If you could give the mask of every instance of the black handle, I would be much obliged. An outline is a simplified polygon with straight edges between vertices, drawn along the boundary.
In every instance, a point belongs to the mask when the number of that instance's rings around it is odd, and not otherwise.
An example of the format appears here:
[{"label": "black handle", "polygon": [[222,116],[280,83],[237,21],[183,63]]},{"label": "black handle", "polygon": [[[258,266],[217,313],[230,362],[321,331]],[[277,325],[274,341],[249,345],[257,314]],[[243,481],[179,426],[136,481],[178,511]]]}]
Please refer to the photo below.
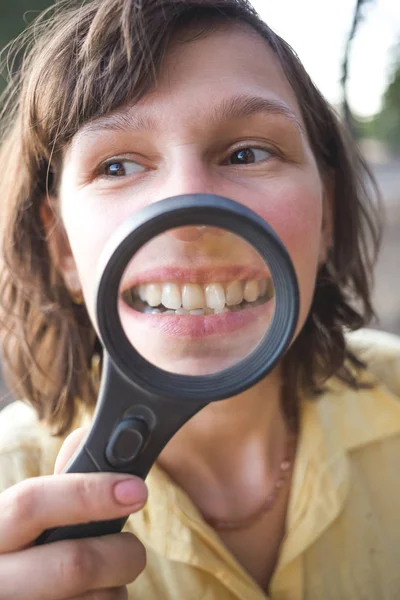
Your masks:
[{"label": "black handle", "polygon": [[42,545],[48,543],[69,539],[75,539],[100,536],[109,534],[118,533],[121,531],[128,517],[114,520],[93,522],[54,528],[46,530],[35,540],[35,545]]},{"label": "black handle", "polygon": [[[110,472],[131,474],[145,479],[150,469],[165,445],[185,422],[206,404],[181,403],[174,405],[157,396],[146,393],[124,377],[107,354],[105,353],[99,397],[91,429],[77,452],[65,467],[64,472],[72,473]],[[100,536],[120,532],[129,515],[115,520],[99,521],[57,527],[46,530],[36,539],[35,544],[39,545],[61,540]]]}]

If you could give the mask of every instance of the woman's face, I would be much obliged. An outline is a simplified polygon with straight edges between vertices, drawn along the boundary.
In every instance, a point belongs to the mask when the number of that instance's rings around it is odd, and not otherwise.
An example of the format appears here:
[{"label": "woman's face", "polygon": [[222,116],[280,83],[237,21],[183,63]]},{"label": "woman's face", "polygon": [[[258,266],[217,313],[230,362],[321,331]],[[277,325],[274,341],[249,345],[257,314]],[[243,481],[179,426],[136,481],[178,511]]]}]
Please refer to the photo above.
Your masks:
[{"label": "woman's face", "polygon": [[[318,265],[324,260],[329,233],[324,186],[308,141],[297,100],[276,59],[262,38],[248,28],[236,25],[227,27],[195,41],[174,44],[164,60],[156,89],[133,106],[127,106],[83,126],[65,152],[59,198],[62,221],[69,240],[71,254],[60,258],[66,282],[77,272],[89,312],[93,320],[98,258],[109,237],[129,215],[152,203],[171,196],[194,193],[211,193],[236,200],[261,215],[275,230],[286,246],[293,262],[300,286],[301,308],[298,332],[303,325],[311,304]],[[231,234],[211,228],[192,228],[166,233],[143,249],[129,266],[121,288],[120,306],[123,323],[128,336],[145,357],[168,370],[190,374],[211,372],[230,365],[257,344],[272,314],[274,299],[270,299],[268,275],[253,249]],[[252,300],[264,295],[265,302],[257,307]],[[244,309],[240,302],[244,295],[251,299]]]}]

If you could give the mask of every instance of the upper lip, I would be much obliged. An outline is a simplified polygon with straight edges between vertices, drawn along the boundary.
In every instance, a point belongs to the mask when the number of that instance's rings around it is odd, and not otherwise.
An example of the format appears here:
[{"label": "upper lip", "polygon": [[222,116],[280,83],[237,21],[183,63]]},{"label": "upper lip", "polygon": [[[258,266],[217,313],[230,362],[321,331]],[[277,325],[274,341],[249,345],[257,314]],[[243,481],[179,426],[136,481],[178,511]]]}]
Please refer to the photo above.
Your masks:
[{"label": "upper lip", "polygon": [[137,285],[152,283],[194,283],[203,284],[215,282],[222,283],[227,283],[237,280],[262,279],[272,278],[267,268],[262,269],[245,265],[237,265],[233,266],[221,266],[189,268],[185,267],[166,267],[149,269],[140,273],[127,271],[124,276],[121,286],[121,293]]}]

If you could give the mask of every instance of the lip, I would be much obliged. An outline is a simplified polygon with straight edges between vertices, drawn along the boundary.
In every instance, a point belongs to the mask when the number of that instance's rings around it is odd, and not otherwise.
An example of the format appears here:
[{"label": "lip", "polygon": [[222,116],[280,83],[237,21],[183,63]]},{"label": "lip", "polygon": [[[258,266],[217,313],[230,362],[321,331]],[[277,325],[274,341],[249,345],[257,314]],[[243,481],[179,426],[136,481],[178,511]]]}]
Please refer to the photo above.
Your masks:
[{"label": "lip", "polygon": [[270,271],[266,268],[252,267],[241,265],[232,266],[198,267],[194,269],[190,269],[183,267],[171,267],[148,269],[142,272],[131,272],[127,271],[120,286],[120,294],[135,286],[143,284],[154,283],[196,283],[203,284],[215,282],[222,283],[227,283],[238,280],[261,279],[271,279]]},{"label": "lip", "polygon": [[147,314],[139,312],[130,307],[121,299],[119,303],[119,307],[122,323],[131,323],[133,328],[137,327],[139,329],[145,328],[150,333],[151,329],[171,338],[189,338],[193,339],[232,333],[242,328],[262,320],[270,322],[273,313],[274,297],[262,304],[251,308],[247,308],[239,311],[219,313],[210,315],[179,315]]}]

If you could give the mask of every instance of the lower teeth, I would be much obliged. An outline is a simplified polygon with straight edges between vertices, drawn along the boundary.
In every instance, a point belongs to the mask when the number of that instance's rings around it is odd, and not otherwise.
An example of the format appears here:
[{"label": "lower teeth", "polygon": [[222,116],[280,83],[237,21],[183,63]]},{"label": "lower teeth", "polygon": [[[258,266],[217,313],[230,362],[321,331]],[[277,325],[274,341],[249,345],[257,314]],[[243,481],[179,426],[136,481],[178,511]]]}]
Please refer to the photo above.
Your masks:
[{"label": "lower teeth", "polygon": [[227,312],[237,312],[249,308],[258,306],[265,303],[268,299],[266,296],[250,303],[244,301],[240,305],[230,306],[225,306],[221,309],[211,309],[211,308],[187,310],[181,307],[176,310],[166,308],[162,305],[155,307],[150,306],[138,299],[133,305],[133,308],[137,311],[145,314],[164,315],[192,315],[205,316]]}]

